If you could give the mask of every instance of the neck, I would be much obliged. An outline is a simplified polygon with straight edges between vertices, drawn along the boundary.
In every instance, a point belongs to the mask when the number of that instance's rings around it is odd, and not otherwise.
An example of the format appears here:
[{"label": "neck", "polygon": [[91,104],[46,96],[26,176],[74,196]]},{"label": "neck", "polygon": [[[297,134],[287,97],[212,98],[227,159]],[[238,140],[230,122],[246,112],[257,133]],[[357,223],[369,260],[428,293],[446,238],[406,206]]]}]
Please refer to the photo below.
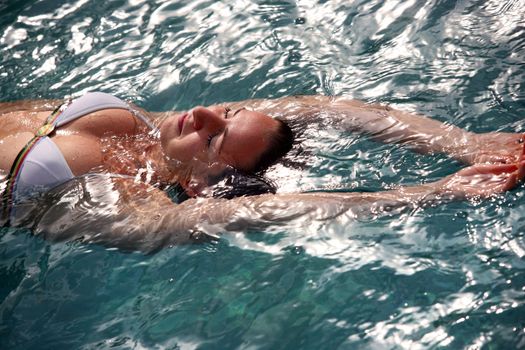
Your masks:
[{"label": "neck", "polygon": [[158,133],[154,142],[146,151],[146,156],[147,160],[153,168],[155,174],[162,182],[171,184],[178,183],[182,176],[182,169],[178,166],[175,165],[167,159],[162,149],[160,137],[162,132],[162,126],[167,119],[175,117],[180,114],[177,112],[163,112],[161,113],[155,113],[152,120],[157,129]]},{"label": "neck", "polygon": [[154,143],[146,149],[146,158],[150,165],[153,169],[155,176],[157,176],[161,182],[173,184],[178,182],[180,177],[180,171],[172,166],[166,158],[163,152],[161,147],[160,140],[156,139],[156,142]]}]

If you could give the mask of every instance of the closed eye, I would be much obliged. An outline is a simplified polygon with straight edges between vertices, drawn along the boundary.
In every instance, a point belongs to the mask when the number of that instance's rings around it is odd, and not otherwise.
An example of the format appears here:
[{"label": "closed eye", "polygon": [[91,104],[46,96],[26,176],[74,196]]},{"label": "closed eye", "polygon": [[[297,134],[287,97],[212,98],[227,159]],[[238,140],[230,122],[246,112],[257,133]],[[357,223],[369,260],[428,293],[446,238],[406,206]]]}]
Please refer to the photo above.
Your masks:
[{"label": "closed eye", "polygon": [[221,131],[215,134],[211,134],[207,137],[206,144],[208,149],[212,148],[211,147],[211,145],[214,139],[220,136],[224,131]]},{"label": "closed eye", "polygon": [[209,148],[211,145],[211,143],[213,139],[214,135],[212,135],[210,134],[207,138],[207,147]]},{"label": "closed eye", "polygon": [[228,119],[228,115],[231,110],[231,108],[227,107],[225,107],[224,118],[227,119]]}]

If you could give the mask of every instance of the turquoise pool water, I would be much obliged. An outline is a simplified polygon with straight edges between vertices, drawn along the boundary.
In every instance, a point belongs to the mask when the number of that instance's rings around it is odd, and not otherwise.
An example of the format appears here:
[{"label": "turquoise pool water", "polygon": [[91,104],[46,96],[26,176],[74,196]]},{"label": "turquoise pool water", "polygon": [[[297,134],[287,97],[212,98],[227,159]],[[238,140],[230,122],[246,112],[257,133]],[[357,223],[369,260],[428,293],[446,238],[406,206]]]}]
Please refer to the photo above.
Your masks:
[{"label": "turquoise pool water", "polygon": [[[226,233],[218,243],[169,248],[150,256],[73,243],[49,243],[21,229],[0,229],[0,349],[231,349],[235,348],[294,349],[525,349],[525,191],[523,187],[486,201],[455,203],[383,217],[352,221],[339,220],[274,227],[262,232]],[[0,2],[0,101],[41,98],[60,98],[94,90],[109,92],[152,110],[186,109],[194,105],[251,98],[267,98],[301,94],[344,95],[421,113],[476,131],[525,131],[525,4],[522,0],[456,1],[449,0],[273,1],[164,1],[27,0]],[[308,141],[318,150],[314,166],[302,176],[282,181],[284,188],[303,190],[331,186],[377,190],[392,184],[410,184],[439,178],[456,170],[461,166],[443,156],[418,156],[401,147],[378,144],[353,134],[340,135],[325,129]]]}]

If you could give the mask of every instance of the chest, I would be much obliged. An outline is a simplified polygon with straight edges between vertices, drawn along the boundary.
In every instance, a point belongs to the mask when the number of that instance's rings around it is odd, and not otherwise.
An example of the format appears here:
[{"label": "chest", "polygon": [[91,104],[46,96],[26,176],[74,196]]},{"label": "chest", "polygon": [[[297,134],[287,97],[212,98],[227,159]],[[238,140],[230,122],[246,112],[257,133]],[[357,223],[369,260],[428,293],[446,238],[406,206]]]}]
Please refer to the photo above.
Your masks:
[{"label": "chest", "polygon": [[[140,120],[126,110],[118,109],[107,109],[86,115],[56,129],[51,138],[60,151],[74,175],[81,175],[96,169],[101,169],[128,175],[135,173],[145,162],[145,151],[153,141],[149,133],[149,128]],[[0,168],[8,170],[18,153],[42,125],[50,112],[20,113],[7,116],[3,115],[0,121],[0,125],[6,132],[0,136]]]}]

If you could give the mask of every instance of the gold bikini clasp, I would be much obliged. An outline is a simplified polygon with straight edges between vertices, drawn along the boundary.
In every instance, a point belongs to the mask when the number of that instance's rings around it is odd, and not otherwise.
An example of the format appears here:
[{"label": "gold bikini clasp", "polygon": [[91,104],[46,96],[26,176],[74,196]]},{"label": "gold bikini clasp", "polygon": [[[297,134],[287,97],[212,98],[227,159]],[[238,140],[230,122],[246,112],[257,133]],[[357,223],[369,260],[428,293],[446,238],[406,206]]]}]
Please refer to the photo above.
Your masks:
[{"label": "gold bikini clasp", "polygon": [[55,125],[53,124],[45,124],[39,128],[35,134],[35,136],[40,137],[42,137],[50,135],[55,129]]}]

